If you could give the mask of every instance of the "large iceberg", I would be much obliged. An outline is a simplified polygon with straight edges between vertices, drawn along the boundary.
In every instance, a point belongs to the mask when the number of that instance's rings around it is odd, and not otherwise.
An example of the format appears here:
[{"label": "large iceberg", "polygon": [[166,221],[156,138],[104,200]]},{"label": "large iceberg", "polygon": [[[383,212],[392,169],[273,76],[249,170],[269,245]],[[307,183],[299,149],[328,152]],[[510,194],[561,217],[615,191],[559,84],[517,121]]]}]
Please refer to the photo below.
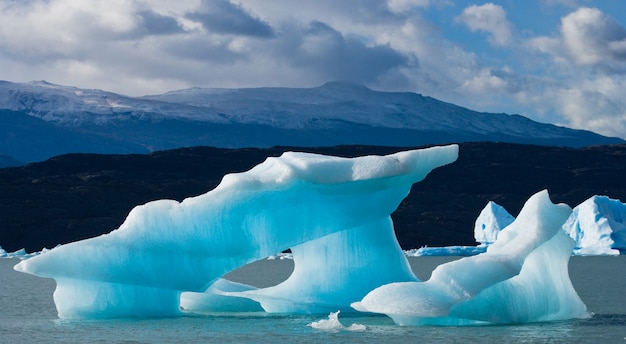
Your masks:
[{"label": "large iceberg", "polygon": [[575,207],[572,214],[563,226],[563,230],[571,236],[576,242],[574,250],[574,254],[581,255],[619,255],[621,251],[626,251],[626,204],[622,203],[621,201],[604,196],[593,196],[582,203]]},{"label": "large iceberg", "polygon": [[440,265],[433,271],[430,279],[424,282],[403,282],[387,284],[371,291],[359,302],[354,303],[353,307],[359,310],[385,314],[401,325],[460,325],[494,323],[511,323],[558,320],[589,317],[589,313],[570,282],[567,265],[574,242],[560,228],[571,213],[571,208],[563,204],[555,205],[550,200],[546,190],[536,194],[529,199],[515,221],[500,233],[496,242],[489,246],[485,253]]},{"label": "large iceberg", "polygon": [[[498,240],[483,254],[442,265],[435,270],[431,279],[422,283],[415,277],[395,237],[390,215],[408,194],[413,184],[423,179],[433,169],[457,160],[458,146],[452,145],[379,156],[367,156],[350,159],[303,153],[288,152],[277,158],[271,158],[247,172],[226,175],[218,187],[208,193],[181,201],[159,200],[134,208],[120,228],[102,236],[64,245],[19,263],[15,270],[56,279],[54,298],[59,317],[66,319],[172,316],[187,312],[236,312],[323,313],[360,310],[387,314],[400,324],[462,324],[521,322],[586,317],[588,313],[570,283],[567,264],[574,241],[559,229],[572,211],[568,206],[551,204],[546,191],[533,196],[513,223],[500,232]],[[292,249],[295,270],[286,281],[275,286],[261,289],[221,278],[227,273],[239,267],[287,249]]]},{"label": "large iceberg", "polygon": [[[293,249],[296,269],[286,282],[272,289],[251,292],[245,295],[259,302],[265,310],[314,312],[331,308],[344,309],[375,287],[391,282],[416,280],[394,236],[390,215],[408,194],[412,185],[425,177],[432,169],[455,161],[458,155],[458,145],[401,152],[385,156],[367,156],[350,159],[303,153],[288,152],[277,158],[270,158],[247,172],[226,175],[218,187],[203,195],[179,201],[159,200],[135,207],[120,228],[102,236],[64,245],[16,265],[15,270],[55,279],[58,284],[53,296],[60,318],[91,318],[169,316],[180,314],[181,292],[207,292],[213,300],[222,300],[223,293],[240,293],[246,288],[218,280],[229,271],[289,248]],[[185,300],[185,308],[201,308],[206,298],[191,294]]]}]

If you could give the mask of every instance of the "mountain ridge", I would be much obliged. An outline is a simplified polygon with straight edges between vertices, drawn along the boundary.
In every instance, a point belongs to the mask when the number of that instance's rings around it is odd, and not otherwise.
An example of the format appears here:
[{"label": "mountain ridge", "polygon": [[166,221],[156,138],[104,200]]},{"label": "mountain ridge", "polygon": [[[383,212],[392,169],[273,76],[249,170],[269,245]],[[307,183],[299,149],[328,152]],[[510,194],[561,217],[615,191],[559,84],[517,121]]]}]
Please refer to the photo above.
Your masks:
[{"label": "mountain ridge", "polygon": [[[129,97],[105,91],[57,85],[42,81],[21,84],[4,81],[0,83],[0,107],[5,121],[10,121],[9,116],[24,118],[28,116],[41,120],[37,127],[48,127],[52,137],[46,137],[45,130],[40,130],[35,142],[41,142],[26,153],[18,148],[33,146],[32,136],[26,128],[13,125],[2,127],[5,139],[0,141],[0,153],[25,162],[40,161],[55,155],[74,152],[113,153],[139,153],[190,146],[213,146],[226,148],[288,146],[330,146],[348,144],[403,146],[479,141],[508,142],[575,147],[603,144],[625,143],[622,139],[605,137],[596,133],[536,122],[520,115],[499,114],[479,112],[410,92],[383,92],[370,89],[362,85],[340,82],[331,82],[312,88],[267,87],[230,89],[222,88],[192,88],[143,97]],[[59,140],[60,132],[73,139]],[[89,142],[102,141],[102,148]]]}]

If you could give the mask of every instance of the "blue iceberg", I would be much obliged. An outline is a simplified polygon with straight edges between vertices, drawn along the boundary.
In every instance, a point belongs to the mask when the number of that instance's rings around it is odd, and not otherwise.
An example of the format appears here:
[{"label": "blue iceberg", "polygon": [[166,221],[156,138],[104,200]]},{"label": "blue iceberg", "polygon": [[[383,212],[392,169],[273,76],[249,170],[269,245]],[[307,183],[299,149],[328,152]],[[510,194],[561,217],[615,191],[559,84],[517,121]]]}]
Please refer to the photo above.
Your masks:
[{"label": "blue iceberg", "polygon": [[[432,169],[454,162],[458,155],[458,145],[449,145],[380,156],[367,156],[349,159],[312,154],[288,152],[277,158],[270,158],[247,172],[226,175],[218,187],[208,193],[181,201],[159,200],[135,207],[120,228],[102,236],[60,246],[15,265],[17,271],[55,279],[57,286],[53,296],[60,319],[174,316],[187,312],[211,312],[324,313],[355,310],[387,314],[400,324],[468,324],[552,320],[584,317],[589,314],[570,284],[567,265],[574,241],[559,229],[572,211],[568,206],[551,204],[546,191],[531,197],[516,221],[500,232],[499,237],[483,254],[442,265],[435,270],[430,280],[422,283],[415,277],[395,237],[390,215],[408,194],[413,184],[423,179]],[[275,286],[261,289],[222,278],[230,271],[289,248],[293,251],[294,271],[287,280]]]},{"label": "blue iceberg", "polygon": [[563,204],[555,205],[550,201],[547,191],[542,191],[531,197],[526,203],[516,220],[500,232],[497,241],[488,247],[485,253],[440,265],[433,271],[430,279],[424,282],[403,282],[387,284],[371,291],[360,301],[353,304],[356,310],[386,314],[400,325],[464,325],[548,321],[590,317],[589,313],[571,284],[567,268],[574,241],[560,229],[571,213],[571,208]]},{"label": "blue iceberg", "polygon": [[[626,205],[619,200],[613,199],[606,196],[594,195],[574,208],[572,213],[561,228],[576,242],[572,254],[577,255],[618,255],[622,252],[626,252]],[[490,201],[477,218],[474,231],[476,239],[482,246],[488,246],[496,240],[501,230],[515,219],[502,207]]]},{"label": "blue iceberg", "polygon": [[591,197],[582,203],[575,207],[572,214],[563,226],[563,230],[571,236],[576,242],[573,253],[577,255],[618,255],[622,252],[626,252],[626,205],[619,200],[613,199],[606,196],[596,196]]},{"label": "blue iceberg", "polygon": [[[280,312],[315,312],[328,309],[345,309],[375,287],[391,282],[416,280],[395,238],[390,215],[408,194],[412,185],[425,177],[432,169],[455,161],[458,155],[458,145],[401,152],[385,156],[367,156],[350,159],[303,153],[288,152],[277,158],[270,158],[247,172],[226,175],[218,187],[203,195],[179,201],[159,200],[135,207],[120,228],[102,236],[64,245],[16,265],[16,270],[57,280],[54,298],[59,317],[67,319],[126,317],[170,316],[180,314],[181,292],[208,292],[216,300],[223,300],[224,293],[246,293],[226,283],[210,287],[227,273],[239,267],[290,248],[294,251],[295,272],[288,281],[272,290],[249,292],[246,296],[261,303],[266,310]],[[187,295],[183,307],[193,309],[207,303],[200,297]]]}]

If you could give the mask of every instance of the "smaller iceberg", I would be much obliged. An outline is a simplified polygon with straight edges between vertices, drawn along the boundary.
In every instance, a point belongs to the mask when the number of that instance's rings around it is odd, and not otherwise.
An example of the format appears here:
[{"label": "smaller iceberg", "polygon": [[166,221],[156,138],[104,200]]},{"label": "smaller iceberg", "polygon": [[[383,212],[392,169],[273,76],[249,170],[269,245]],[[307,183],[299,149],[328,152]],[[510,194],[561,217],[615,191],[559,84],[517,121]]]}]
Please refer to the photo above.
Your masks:
[{"label": "smaller iceberg", "polygon": [[0,248],[0,258],[18,258],[22,260],[24,260],[34,256],[40,254],[40,252],[29,253],[28,254],[24,248],[17,250],[13,252],[8,252],[1,247]]},{"label": "smaller iceberg", "polygon": [[497,238],[500,231],[512,223],[516,219],[511,215],[501,206],[490,200],[481,212],[475,222],[474,231],[475,240],[482,245],[489,245],[496,241]]},{"label": "smaller iceberg", "polygon": [[489,245],[495,242],[501,230],[513,222],[516,219],[511,215],[501,206],[490,200],[481,212],[475,222],[474,229],[475,240],[480,244],[477,246],[460,246],[430,247],[426,246],[418,249],[405,250],[405,254],[410,257],[427,256],[471,256],[484,253]]},{"label": "smaller iceberg", "polygon": [[571,208],[564,204],[552,204],[546,190],[532,196],[526,203],[516,220],[498,235],[498,240],[488,247],[486,253],[464,258],[438,266],[433,272],[431,278],[424,282],[404,282],[387,284],[373,290],[360,301],[352,304],[355,310],[386,314],[400,325],[454,325],[495,324],[560,320],[589,317],[586,307],[572,286],[568,272],[568,262],[575,242],[560,229],[571,213]]},{"label": "smaller iceberg", "polygon": [[577,255],[618,255],[622,252],[626,251],[626,205],[618,200],[610,198],[606,196],[593,196],[574,208],[571,215],[563,226],[563,230],[577,242],[573,252]]},{"label": "smaller iceberg", "polygon": [[308,326],[316,329],[330,331],[338,331],[342,330],[351,331],[364,331],[368,328],[365,325],[353,323],[353,324],[347,327],[340,322],[338,318],[340,311],[335,312],[331,312],[328,317],[328,319],[324,319],[310,323]]},{"label": "smaller iceberg", "polygon": [[[619,200],[613,199],[606,196],[594,195],[574,208],[572,213],[562,227],[563,231],[576,241],[572,254],[577,255],[618,255],[626,251],[626,205]],[[487,246],[496,241],[500,231],[515,220],[504,208],[490,201],[477,218],[474,230],[476,241],[481,244],[477,247]]]},{"label": "smaller iceberg", "polygon": [[404,251],[405,255],[408,257],[437,256],[471,256],[486,252],[487,246],[483,245],[478,246],[455,246],[435,247],[431,247],[425,246],[418,249],[412,249]]}]

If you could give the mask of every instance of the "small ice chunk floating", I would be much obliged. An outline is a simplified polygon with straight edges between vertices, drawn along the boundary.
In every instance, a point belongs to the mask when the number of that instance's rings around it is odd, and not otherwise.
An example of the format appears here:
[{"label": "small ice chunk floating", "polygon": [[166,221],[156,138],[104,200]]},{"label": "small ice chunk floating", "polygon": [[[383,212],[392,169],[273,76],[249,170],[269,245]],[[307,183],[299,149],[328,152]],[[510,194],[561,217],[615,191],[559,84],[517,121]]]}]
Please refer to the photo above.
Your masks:
[{"label": "small ice chunk floating", "polygon": [[[532,197],[514,224],[505,229],[485,254],[440,266],[429,281],[421,282],[415,277],[395,237],[390,215],[408,194],[412,185],[422,180],[433,169],[454,162],[458,155],[458,145],[450,145],[401,152],[385,156],[365,156],[350,159],[305,153],[288,152],[279,157],[272,157],[247,172],[226,175],[218,187],[208,193],[181,201],[159,200],[135,207],[118,229],[101,236],[64,245],[15,265],[17,271],[55,279],[57,287],[53,295],[59,317],[65,319],[174,316],[187,312],[233,312],[320,313],[361,310],[387,314],[400,324],[450,324],[501,323],[579,318],[589,315],[572,287],[568,276],[567,265],[573,241],[558,229],[572,210],[566,205],[552,205],[546,191]],[[289,248],[293,251],[294,271],[287,280],[273,287],[259,289],[221,278],[234,269]]]}]

